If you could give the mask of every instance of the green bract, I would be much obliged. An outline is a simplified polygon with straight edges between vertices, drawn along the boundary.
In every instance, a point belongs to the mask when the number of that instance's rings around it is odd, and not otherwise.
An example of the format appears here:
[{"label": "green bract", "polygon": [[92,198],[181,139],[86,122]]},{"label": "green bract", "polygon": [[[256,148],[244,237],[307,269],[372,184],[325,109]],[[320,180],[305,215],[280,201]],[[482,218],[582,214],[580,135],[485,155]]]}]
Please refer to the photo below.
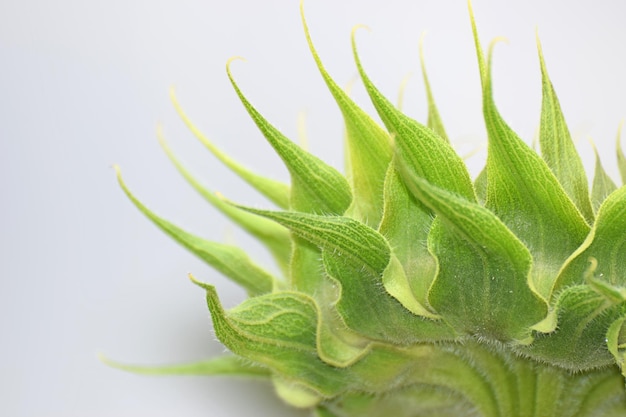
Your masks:
[{"label": "green bract", "polygon": [[[161,138],[164,149],[181,173],[208,201],[268,247],[284,276],[275,276],[256,265],[241,249],[202,239],[157,216],[134,197],[120,178],[120,185],[134,204],[163,231],[247,290],[250,298],[229,312],[223,309],[214,287],[191,279],[204,289],[216,335],[232,354],[197,364],[159,368],[114,365],[137,372],[252,376],[270,379],[280,397],[293,406],[310,408],[316,416],[537,416],[626,416],[626,395],[623,378],[626,349],[626,187],[616,187],[597,160],[591,190],[580,158],[573,144],[539,47],[543,97],[539,133],[540,155],[523,142],[505,122],[494,105],[490,70],[493,42],[484,55],[470,8],[483,94],[483,111],[488,134],[488,159],[483,171],[473,182],[464,163],[449,143],[425,75],[429,114],[426,126],[406,116],[381,94],[362,66],[352,35],[354,56],[361,78],[384,127],[379,126],[333,80],[321,63],[303,19],[306,38],[314,59],[345,120],[348,164],[345,176],[289,140],[265,119],[244,96],[227,66],[228,77],[247,111],[289,170],[290,186],[254,174],[227,156],[197,130],[172,95],[175,107],[184,121],[213,154],[275,204],[278,210],[259,210],[234,204],[202,187],[178,161]],[[618,139],[617,152],[622,181],[626,175],[626,162]]]}]

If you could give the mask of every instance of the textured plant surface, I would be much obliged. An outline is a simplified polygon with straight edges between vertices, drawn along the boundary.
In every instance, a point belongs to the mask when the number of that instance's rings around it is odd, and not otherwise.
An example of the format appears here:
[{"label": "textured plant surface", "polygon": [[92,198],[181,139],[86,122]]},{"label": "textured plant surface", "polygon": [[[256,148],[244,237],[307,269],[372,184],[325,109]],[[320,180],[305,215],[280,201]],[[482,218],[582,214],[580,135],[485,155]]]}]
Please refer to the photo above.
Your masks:
[{"label": "textured plant surface", "polygon": [[[157,216],[134,197],[120,179],[121,186],[135,205],[167,234],[247,290],[250,298],[228,312],[223,309],[213,286],[193,280],[204,289],[216,335],[232,354],[195,364],[154,369],[114,364],[137,372],[251,376],[269,379],[282,399],[295,407],[310,408],[316,416],[626,416],[626,399],[622,369],[626,344],[626,187],[616,187],[597,160],[591,188],[572,141],[539,49],[543,96],[539,135],[540,155],[522,141],[506,124],[493,103],[490,67],[493,43],[484,55],[470,10],[483,94],[483,110],[488,136],[488,155],[485,169],[472,181],[464,162],[451,146],[435,106],[426,76],[429,115],[426,126],[406,116],[382,95],[364,71],[353,40],[354,56],[359,73],[384,128],[357,106],[326,72],[303,22],[311,53],[345,120],[347,159],[345,176],[287,139],[251,105],[227,70],[235,92],[264,136],[282,159],[291,176],[290,186],[256,175],[221,152],[196,129],[173,97],[174,105],[184,121],[213,154],[275,204],[278,210],[262,210],[236,205],[204,188],[177,160],[162,140],[163,147],[181,173],[208,201],[265,244],[275,258],[283,276],[274,276],[255,264],[241,249],[202,239]],[[622,180],[626,182],[626,163],[618,138],[617,153]]]}]

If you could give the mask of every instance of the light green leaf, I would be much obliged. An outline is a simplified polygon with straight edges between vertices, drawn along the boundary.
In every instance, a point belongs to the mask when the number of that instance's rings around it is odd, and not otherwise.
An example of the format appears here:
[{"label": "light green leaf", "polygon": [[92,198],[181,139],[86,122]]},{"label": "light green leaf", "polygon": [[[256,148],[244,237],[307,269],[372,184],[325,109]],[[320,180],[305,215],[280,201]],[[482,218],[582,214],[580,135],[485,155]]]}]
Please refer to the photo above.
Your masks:
[{"label": "light green leaf", "polygon": [[392,254],[389,265],[383,273],[382,280],[384,286],[387,292],[400,302],[406,309],[417,315],[432,319],[440,319],[440,317],[428,310],[416,297],[402,265],[396,256]]},{"label": "light green leaf", "polygon": [[522,353],[540,361],[545,362],[577,372],[589,370],[613,364],[614,360],[606,345],[606,334],[611,324],[626,313],[626,301],[616,305],[608,301],[605,297],[586,286],[580,285],[568,287],[559,293],[555,308],[558,315],[557,329],[551,333],[545,334],[537,333],[534,342],[530,345],[517,348]]},{"label": "light green leaf", "polygon": [[[291,286],[306,294],[313,296],[320,303],[319,312],[321,319],[317,331],[317,345],[318,353],[325,362],[335,366],[346,367],[361,357],[369,350],[369,341],[346,327],[338,313],[335,306],[340,292],[337,282],[324,274],[320,249],[299,235],[293,235],[294,248],[291,260]],[[258,216],[254,215],[258,220],[270,221]],[[233,209],[241,210],[242,209],[229,203]]]},{"label": "light green leaf", "polygon": [[154,214],[133,195],[123,182],[119,168],[116,167],[118,181],[124,192],[135,206],[158,227],[179,243],[208,264],[247,290],[250,296],[271,292],[277,284],[277,280],[270,274],[252,262],[246,253],[239,248],[206,240],[193,235]]},{"label": "light green leaf", "polygon": [[539,140],[542,156],[568,195],[589,224],[593,224],[594,214],[591,204],[587,179],[581,159],[573,143],[552,83],[549,78],[540,42],[537,34],[537,45],[542,76],[542,104]]},{"label": "light green leaf", "polygon": [[332,396],[342,391],[349,381],[341,370],[321,361],[315,351],[315,334],[317,323],[317,308],[314,300],[303,294],[290,292],[269,294],[247,300],[230,312],[225,312],[213,286],[193,281],[206,290],[206,297],[216,334],[220,341],[235,354],[268,367],[286,379],[293,379],[320,397]]},{"label": "light green leaf", "polygon": [[383,207],[382,193],[385,175],[392,156],[392,150],[388,133],[377,124],[369,115],[356,105],[352,99],[336,83],[328,73],[314,47],[304,16],[304,11],[301,2],[301,13],[304,30],[310,51],[325,82],[343,114],[345,124],[348,156],[350,170],[348,175],[351,180],[354,197],[352,204],[349,210],[349,215],[373,227],[377,226],[382,215]]},{"label": "light green leaf", "polygon": [[528,342],[531,326],[544,318],[547,312],[547,306],[531,288],[528,277],[531,264],[530,252],[493,213],[481,206],[431,184],[427,181],[402,170],[407,186],[420,201],[432,209],[438,216],[429,235],[429,247],[438,260],[438,273],[429,293],[429,301],[436,311],[459,332],[504,342],[514,341]]},{"label": "light green leaf", "polygon": [[355,60],[360,74],[370,98],[382,120],[393,137],[399,154],[412,172],[440,187],[458,193],[471,200],[476,200],[471,180],[465,164],[448,143],[431,129],[406,116],[396,109],[391,102],[382,95],[369,78],[365,72],[358,56],[353,29],[352,46]]},{"label": "light green leaf", "polygon": [[480,203],[484,205],[487,197],[487,184],[488,182],[487,169],[483,168],[475,179],[474,184],[475,192],[476,190],[477,199]]},{"label": "light green leaf", "polygon": [[[428,309],[427,293],[436,273],[436,262],[427,247],[427,238],[433,219],[431,210],[413,197],[405,185],[396,169],[395,159],[388,171],[385,183],[384,197],[385,201],[384,214],[379,231],[386,239],[403,268],[402,277],[387,273],[387,283],[406,280],[411,290],[411,294],[415,301],[425,309]],[[389,287],[385,284],[387,291],[391,293]],[[411,310],[415,313],[419,308]]]},{"label": "light green leaf", "polygon": [[290,172],[292,181],[291,188],[290,207],[299,211],[323,213],[343,214],[352,201],[350,186],[340,173],[316,157],[305,151],[287,138],[273,126],[254,108],[243,94],[233,78],[230,69],[231,58],[227,65],[227,73],[232,85],[244,106],[262,133],[281,158]]},{"label": "light green leaf", "polygon": [[430,83],[427,74],[425,63],[423,48],[423,44],[424,34],[421,35],[419,43],[419,49],[420,61],[424,84],[426,89],[428,107],[427,126],[433,130],[436,134],[447,142],[449,142],[449,139],[446,133],[445,129],[435,102]]},{"label": "light green leaf", "polygon": [[316,406],[322,399],[319,393],[305,385],[301,384],[297,381],[288,379],[276,374],[272,374],[272,381],[275,392],[279,398],[283,400],[287,404],[293,407],[307,409]]},{"label": "light green leaf", "polygon": [[591,143],[594,150],[595,158],[595,169],[592,187],[591,197],[594,210],[597,211],[607,196],[617,189],[617,187],[611,178],[605,171],[601,163],[597,148]]},{"label": "light green leaf", "polygon": [[406,349],[396,346],[378,345],[359,361],[347,368],[339,368],[325,363],[316,356],[314,341],[315,337],[316,305],[313,299],[303,294],[289,292],[268,294],[248,300],[229,312],[224,312],[214,287],[195,281],[194,282],[206,290],[207,301],[217,336],[224,345],[237,355],[262,364],[281,376],[279,383],[285,390],[285,383],[290,385],[288,396],[297,395],[294,401],[308,399],[311,405],[311,397],[331,398],[345,391],[386,392],[392,384],[408,384],[419,378],[420,370],[437,362],[439,353],[430,346],[415,346]]},{"label": "light green leaf", "polygon": [[180,117],[190,130],[210,152],[232,171],[275,204],[280,208],[287,209],[289,205],[289,186],[281,182],[266,178],[252,172],[245,167],[235,161],[213,144],[195,125],[186,114],[179,103],[175,95],[175,91],[172,87],[170,90],[170,97],[174,107]]},{"label": "light green leaf", "polygon": [[564,266],[559,276],[558,286],[562,288],[575,284],[580,284],[584,282],[584,274],[588,267],[590,258],[594,259],[597,264],[594,274],[599,279],[613,286],[620,287],[626,287],[626,231],[626,186],[623,186],[607,197],[598,211],[594,226],[584,243],[573,253]]},{"label": "light green leaf", "polygon": [[371,345],[370,340],[348,328],[338,311],[336,306],[341,294],[340,290],[341,286],[337,281],[330,277],[324,277],[327,282],[333,281],[322,286],[315,295],[318,302],[320,319],[318,323],[317,336],[317,346],[318,354],[323,361],[334,366],[344,368],[350,366],[362,358],[370,351]]},{"label": "light green leaf", "polygon": [[291,255],[291,241],[289,231],[283,227],[269,220],[263,219],[239,209],[228,203],[221,197],[202,186],[180,162],[173,153],[166,142],[160,131],[158,132],[159,141],[166,154],[176,168],[192,187],[214,207],[224,214],[249,233],[254,236],[265,245],[272,254],[283,272],[287,275],[289,263]]},{"label": "light green leaf", "polygon": [[626,185],[626,157],[624,154],[621,143],[621,133],[623,125],[623,120],[619,125],[616,142],[616,147],[618,167],[622,181],[622,185]]},{"label": "light green leaf", "polygon": [[202,361],[184,364],[148,366],[125,364],[100,356],[101,361],[110,366],[121,370],[144,375],[160,376],[173,375],[185,375],[214,376],[218,375],[237,376],[249,378],[254,377],[269,378],[270,374],[267,369],[244,361],[240,358],[233,356],[222,356]]},{"label": "light green leaf", "polygon": [[[494,103],[489,65],[485,63],[473,16],[472,23],[483,90],[483,111],[489,139],[488,145],[487,172],[488,177],[486,207],[495,213],[507,226],[530,250],[533,260],[531,274],[534,287],[544,299],[549,300],[560,267],[568,257],[582,242],[589,231],[589,227],[575,205],[567,195],[550,169],[542,159],[516,135],[501,117]],[[493,43],[489,51],[489,61],[491,61]]]}]

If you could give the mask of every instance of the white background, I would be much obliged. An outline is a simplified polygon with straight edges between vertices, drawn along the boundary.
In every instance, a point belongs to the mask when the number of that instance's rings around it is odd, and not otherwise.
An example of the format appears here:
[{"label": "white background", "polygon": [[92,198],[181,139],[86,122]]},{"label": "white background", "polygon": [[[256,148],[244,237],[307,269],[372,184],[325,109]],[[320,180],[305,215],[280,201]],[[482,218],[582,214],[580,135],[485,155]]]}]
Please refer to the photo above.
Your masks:
[{"label": "white background", "polygon": [[[178,377],[155,378],[132,375],[105,367],[95,359],[97,351],[126,362],[150,364],[192,361],[217,355],[224,350],[214,339],[202,292],[186,280],[187,271],[217,285],[227,307],[243,299],[243,293],[167,238],[132,207],[117,186],[111,164],[120,164],[129,187],[151,208],[189,230],[217,241],[234,241],[250,250],[258,262],[273,268],[263,250],[196,196],[170,165],[155,141],[154,128],[160,121],[174,150],[207,185],[240,203],[269,207],[260,197],[222,167],[185,129],[168,102],[168,87],[174,83],[186,111],[217,144],[260,173],[287,180],[286,173],[243,110],[225,77],[224,64],[231,55],[245,56],[248,62],[233,64],[233,72],[252,103],[289,136],[295,138],[297,113],[306,110],[310,150],[336,166],[341,166],[341,117],[314,67],[302,33],[297,0],[165,1],[3,0],[0,4],[0,410],[2,416],[299,416],[307,413],[290,410],[273,397],[271,387],[257,382],[218,378]],[[504,118],[529,143],[539,123],[540,81],[535,42],[535,26],[539,28],[549,70],[569,124],[590,173],[594,164],[587,138],[595,138],[607,169],[617,180],[613,148],[618,121],[626,116],[626,7],[623,1],[536,0],[520,2],[475,0],[474,6],[484,47],[494,36],[507,35],[511,44],[497,46],[494,67],[495,97]],[[359,33],[358,42],[365,67],[384,93],[395,100],[400,82],[408,72],[416,72],[407,89],[406,112],[423,121],[425,117],[424,93],[418,69],[417,42],[422,31],[427,30],[426,55],[431,81],[448,133],[463,152],[486,140],[480,109],[478,74],[465,1],[307,0],[306,9],[312,35],[327,69],[343,85],[356,75],[349,48],[349,31],[354,24],[367,23],[374,31]],[[368,109],[372,109],[357,82],[353,96]],[[475,173],[481,157],[470,161]]]}]

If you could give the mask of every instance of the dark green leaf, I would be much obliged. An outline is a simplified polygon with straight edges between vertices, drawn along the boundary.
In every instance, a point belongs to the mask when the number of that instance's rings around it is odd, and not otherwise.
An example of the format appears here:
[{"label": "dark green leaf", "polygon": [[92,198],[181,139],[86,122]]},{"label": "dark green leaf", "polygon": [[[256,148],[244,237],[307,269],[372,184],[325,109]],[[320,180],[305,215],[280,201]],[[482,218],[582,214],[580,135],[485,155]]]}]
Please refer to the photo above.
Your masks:
[{"label": "dark green leaf", "polygon": [[262,133],[281,158],[290,172],[292,181],[291,190],[290,207],[298,211],[324,213],[343,214],[352,201],[350,186],[340,173],[316,157],[305,151],[287,138],[273,126],[254,108],[243,94],[236,83],[230,71],[230,65],[231,59],[227,65],[227,72],[232,85],[244,106]]},{"label": "dark green leaf", "polygon": [[421,319],[413,314],[389,294],[381,293],[382,276],[390,261],[390,248],[383,236],[369,227],[353,219],[337,216],[330,217],[290,212],[274,212],[245,208],[247,210],[274,220],[290,229],[297,235],[309,241],[322,249],[323,262],[327,273],[341,284],[341,297],[337,303],[337,308],[348,327],[371,339],[389,341],[396,343],[408,343],[417,341],[449,339],[454,336],[449,328],[442,322]]},{"label": "dark green leaf", "polygon": [[575,284],[580,284],[584,282],[584,275],[589,265],[589,260],[594,259],[597,264],[594,274],[599,279],[613,286],[626,287],[626,226],[626,186],[623,186],[608,196],[598,211],[594,226],[584,243],[573,253],[561,272],[558,283],[558,287],[565,287]]},{"label": "dark green leaf", "polygon": [[475,199],[474,191],[468,171],[463,161],[448,143],[429,128],[408,117],[395,108],[391,102],[382,95],[369,78],[365,72],[358,56],[353,31],[352,44],[355,60],[369,96],[377,111],[387,128],[393,136],[398,152],[410,170],[417,175],[428,180],[439,187],[458,193],[471,200]]},{"label": "dark green leaf", "polygon": [[617,319],[626,313],[626,302],[617,305],[607,301],[605,297],[586,286],[581,285],[568,287],[560,293],[555,307],[558,317],[556,330],[548,334],[537,333],[534,342],[530,345],[519,348],[520,352],[540,361],[545,362],[577,372],[606,366],[612,364],[614,360],[606,345],[606,335],[610,325]]},{"label": "dark green leaf", "polygon": [[[385,183],[384,197],[385,201],[384,214],[379,230],[393,249],[393,256],[397,257],[403,269],[402,274],[386,274],[383,278],[386,289],[395,296],[389,287],[389,282],[401,283],[404,279],[409,287],[413,299],[424,309],[428,307],[427,294],[436,273],[436,261],[428,250],[426,241],[433,220],[432,211],[412,196],[397,171],[393,162],[388,171]],[[392,280],[385,282],[385,278],[390,278]],[[415,309],[411,310],[416,313]]]},{"label": "dark green leaf", "polygon": [[377,124],[371,117],[355,104],[353,100],[338,86],[325,69],[318,54],[315,49],[301,7],[302,22],[309,47],[318,68],[326,84],[342,112],[346,128],[347,149],[350,169],[349,176],[352,183],[354,198],[348,215],[358,219],[373,227],[377,226],[382,215],[383,207],[382,193],[385,174],[392,157],[391,145],[388,133]]},{"label": "dark green leaf", "polygon": [[[485,63],[474,20],[472,15],[472,23],[483,90],[483,111],[489,139],[487,164],[486,168],[488,177],[486,207],[495,213],[507,226],[530,250],[533,260],[531,272],[533,285],[541,296],[546,300],[550,299],[559,270],[567,257],[583,242],[590,228],[572,201],[567,195],[550,169],[542,159],[516,135],[501,117],[494,103],[489,65]],[[489,51],[489,62],[491,62],[493,43]]]},{"label": "dark green leaf", "polygon": [[544,318],[547,312],[547,306],[531,288],[528,278],[531,262],[530,252],[493,213],[481,206],[431,184],[425,180],[403,171],[407,186],[419,200],[433,210],[438,216],[429,234],[429,246],[438,263],[438,273],[430,291],[429,300],[434,309],[460,332],[505,342],[513,341],[528,342],[531,326]]}]

